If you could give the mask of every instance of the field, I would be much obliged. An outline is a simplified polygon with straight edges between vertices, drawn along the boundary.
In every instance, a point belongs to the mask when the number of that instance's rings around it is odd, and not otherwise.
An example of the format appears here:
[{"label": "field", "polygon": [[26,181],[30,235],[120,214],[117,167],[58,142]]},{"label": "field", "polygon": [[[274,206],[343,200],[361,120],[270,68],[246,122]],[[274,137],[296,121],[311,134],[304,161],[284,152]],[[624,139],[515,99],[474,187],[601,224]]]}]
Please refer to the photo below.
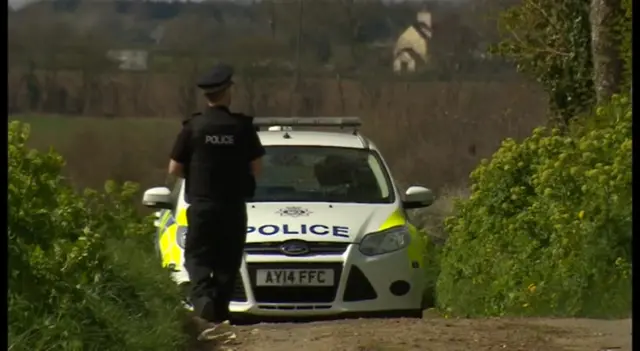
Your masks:
[{"label": "field", "polygon": [[[537,85],[522,80],[490,82],[411,82],[376,80],[305,79],[297,94],[291,95],[291,80],[285,79],[238,77],[234,92],[233,109],[259,116],[360,116],[364,122],[362,131],[376,143],[390,163],[394,175],[402,183],[420,183],[436,190],[465,186],[469,173],[482,158],[489,157],[506,137],[522,138],[529,134],[533,128],[544,123],[547,110],[546,98]],[[34,123],[34,142],[40,145],[52,145],[62,152],[68,162],[76,180],[82,185],[99,185],[107,176],[140,182],[144,185],[163,181],[160,169],[164,170],[167,155],[181,118],[203,106],[199,93],[191,100],[194,87],[184,88],[176,75],[147,74],[143,76],[132,74],[112,74],[93,85],[85,86],[77,72],[56,72],[39,75],[40,80],[53,79],[64,94],[43,90],[37,103],[30,107],[27,88],[20,84],[21,78],[20,70],[12,70],[9,81],[10,109],[16,118],[24,118]],[[92,165],[87,169],[87,158],[92,158]],[[61,113],[68,117],[54,117]],[[120,98],[110,98],[114,93]]]},{"label": "field", "polygon": [[[424,182],[433,189],[464,185],[468,174],[482,158],[490,156],[505,137],[523,138],[535,127],[543,123],[548,108],[537,86],[520,82],[477,83],[471,82],[435,82],[417,83],[403,82],[307,81],[300,95],[290,96],[287,81],[258,80],[250,84],[239,82],[234,95],[234,105],[237,110],[261,116],[287,116],[291,114],[306,116],[326,116],[355,115],[364,119],[363,133],[373,140],[391,163],[392,170],[401,181]],[[142,87],[135,84],[133,76],[120,77],[117,92],[122,96],[145,95],[145,103],[141,105],[130,99],[111,100],[104,98],[91,102],[80,115],[99,118],[77,117],[73,115],[57,116],[53,113],[15,114],[11,117],[28,121],[34,125],[34,142],[43,146],[52,145],[63,153],[81,183],[94,185],[109,176],[124,176],[138,182],[158,181],[149,175],[164,164],[172,139],[179,127],[179,120],[188,113],[178,107],[185,105],[178,89],[161,89],[171,85],[169,78],[151,75]],[[11,110],[29,110],[26,100],[26,91],[15,82],[11,82]],[[58,78],[70,87],[67,96],[79,95],[80,83],[72,84],[76,76],[58,73]],[[86,174],[78,162],[87,157],[103,164],[90,167],[99,174]],[[96,90],[94,95],[102,97],[108,95],[107,86]],[[48,108],[45,100],[32,110],[45,112]],[[252,96],[253,91],[270,91],[269,96]],[[112,174],[116,169],[127,174]],[[56,111],[66,111],[62,106]]]},{"label": "field", "polygon": [[[430,101],[437,101],[435,97],[419,100],[393,99],[393,105],[406,106],[407,113],[395,116],[368,108],[362,108],[363,133],[374,141],[382,151],[395,177],[401,185],[416,184],[427,186],[435,191],[438,198],[434,205],[414,216],[419,225],[430,229],[430,234],[442,242],[442,221],[451,212],[451,197],[466,196],[468,175],[481,159],[490,156],[498,146],[501,140],[508,136],[520,138],[528,134],[540,121],[545,109],[544,105],[526,111],[528,106],[533,108],[536,98],[527,97],[527,88],[513,95],[515,99],[525,104],[514,109],[520,112],[509,112],[503,102],[493,99],[491,103],[484,102],[480,111],[475,104],[484,87],[493,87],[499,91],[485,90],[487,98],[496,97],[501,91],[509,89],[509,85],[473,84],[458,93],[472,96],[456,105],[457,114],[463,114],[469,117],[453,115],[451,110],[442,105],[424,118],[419,111],[427,111]],[[86,117],[34,114],[30,115],[13,115],[8,118],[29,123],[32,128],[31,146],[42,150],[52,147],[62,154],[66,162],[65,173],[78,188],[100,188],[106,179],[138,182],[143,189],[164,184],[168,156],[175,136],[180,127],[180,118]],[[444,87],[441,96],[453,94],[457,84]]]},{"label": "field", "polygon": [[80,117],[75,118],[50,116],[41,117],[21,116],[16,119],[29,123],[32,128],[31,146],[40,149],[52,147],[63,155],[67,163],[66,174],[77,187],[99,187],[108,179],[113,179],[118,181],[133,180],[144,185],[162,184],[164,180],[166,159],[171,147],[172,138],[180,124],[178,120],[160,119],[120,119],[116,120]]}]

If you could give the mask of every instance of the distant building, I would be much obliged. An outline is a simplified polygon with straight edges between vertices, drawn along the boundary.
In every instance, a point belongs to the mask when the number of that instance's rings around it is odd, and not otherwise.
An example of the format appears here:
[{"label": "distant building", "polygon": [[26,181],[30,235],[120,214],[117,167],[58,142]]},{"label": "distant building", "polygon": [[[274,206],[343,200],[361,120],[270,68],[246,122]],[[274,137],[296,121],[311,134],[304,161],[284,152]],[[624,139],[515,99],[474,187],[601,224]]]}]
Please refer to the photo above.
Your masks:
[{"label": "distant building", "polygon": [[107,57],[112,60],[116,61],[120,63],[118,67],[122,70],[143,71],[147,70],[148,66],[148,52],[144,50],[111,50],[107,52]]},{"label": "distant building", "polygon": [[154,42],[156,45],[160,44],[164,37],[165,33],[165,27],[162,25],[158,25],[150,34],[150,38],[154,40]]},{"label": "distant building", "polygon": [[416,21],[403,32],[398,38],[395,45],[393,53],[394,57],[393,62],[393,70],[398,73],[409,72],[414,72],[424,66],[429,61],[429,42],[432,37],[432,17],[430,12],[426,11],[417,12]]}]

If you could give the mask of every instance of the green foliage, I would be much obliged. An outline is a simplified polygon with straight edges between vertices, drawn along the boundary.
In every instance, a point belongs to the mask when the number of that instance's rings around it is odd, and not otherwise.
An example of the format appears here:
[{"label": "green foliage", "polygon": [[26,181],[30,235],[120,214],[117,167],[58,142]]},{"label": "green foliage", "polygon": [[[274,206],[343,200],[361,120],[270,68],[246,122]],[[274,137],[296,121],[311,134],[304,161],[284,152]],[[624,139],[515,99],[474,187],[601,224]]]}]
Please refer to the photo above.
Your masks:
[{"label": "green foliage", "polygon": [[632,0],[622,0],[623,16],[618,28],[622,39],[621,42],[621,53],[624,63],[624,68],[625,88],[630,87],[632,74]]},{"label": "green foliage", "polygon": [[[550,104],[555,117],[559,117],[561,124],[565,124],[572,118],[590,110],[595,102],[591,48],[591,31],[589,17],[590,0],[568,0],[564,1],[544,0],[526,0],[522,4],[513,7],[503,13],[499,21],[499,28],[504,38],[493,50],[516,63],[519,70],[539,81],[549,94]],[[612,28],[620,38],[622,59],[625,61],[627,84],[631,82],[631,0],[623,0],[623,15]]]},{"label": "green foliage", "polygon": [[442,254],[440,275],[437,285],[438,304],[450,313],[461,315],[554,315],[599,317],[628,316],[631,310],[631,251],[632,225],[631,152],[632,148],[631,105],[628,97],[615,97],[610,105],[598,108],[593,124],[578,127],[566,136],[558,130],[536,129],[532,136],[520,143],[507,139],[489,162],[485,160],[472,174],[472,193],[469,199],[459,201],[455,207],[456,215],[447,219],[446,228],[450,235]]},{"label": "green foliage", "polygon": [[434,241],[432,237],[425,235],[424,237],[426,249],[425,268],[424,272],[425,274],[425,294],[423,303],[425,307],[434,307],[436,299],[435,292],[437,280],[440,272],[439,258],[441,249]]},{"label": "green foliage", "polygon": [[182,310],[179,303],[179,290],[155,261],[148,236],[153,230],[150,219],[140,217],[131,204],[132,197],[138,190],[132,182],[120,186],[108,181],[103,192],[88,190],[82,195],[76,193],[60,174],[65,161],[54,150],[44,153],[28,149],[25,145],[29,135],[29,126],[12,121],[9,126],[9,221],[8,228],[9,250],[9,350],[77,350],[124,351],[157,350],[176,351],[184,342],[180,331]]},{"label": "green foliage", "polygon": [[567,121],[578,114],[587,111],[593,104],[595,97],[592,76],[593,67],[591,56],[589,10],[589,0],[568,0],[564,1],[544,0],[526,0],[521,4],[509,9],[502,14],[498,24],[504,39],[495,48],[498,53],[514,61],[519,71],[523,72],[540,82],[549,94],[550,105],[555,115],[559,116],[563,121]]}]

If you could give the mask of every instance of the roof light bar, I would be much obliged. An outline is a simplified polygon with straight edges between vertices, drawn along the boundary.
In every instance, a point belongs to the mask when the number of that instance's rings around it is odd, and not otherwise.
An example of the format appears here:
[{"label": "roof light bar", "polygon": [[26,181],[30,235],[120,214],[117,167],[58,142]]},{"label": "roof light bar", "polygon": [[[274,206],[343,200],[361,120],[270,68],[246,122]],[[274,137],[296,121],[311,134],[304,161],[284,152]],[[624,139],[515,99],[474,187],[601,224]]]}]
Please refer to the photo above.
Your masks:
[{"label": "roof light bar", "polygon": [[362,123],[359,117],[257,117],[252,120],[255,127],[270,127],[274,126],[291,127],[295,126],[302,127],[337,127],[341,128],[352,127],[360,127]]}]

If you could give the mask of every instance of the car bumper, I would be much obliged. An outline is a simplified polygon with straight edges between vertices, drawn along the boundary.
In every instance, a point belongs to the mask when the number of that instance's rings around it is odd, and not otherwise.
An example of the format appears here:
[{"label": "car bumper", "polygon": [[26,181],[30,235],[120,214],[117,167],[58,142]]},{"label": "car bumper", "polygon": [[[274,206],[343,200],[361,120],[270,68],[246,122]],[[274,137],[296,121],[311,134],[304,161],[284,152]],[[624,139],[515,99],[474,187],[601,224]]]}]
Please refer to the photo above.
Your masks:
[{"label": "car bumper", "polygon": [[[415,311],[421,308],[424,289],[424,271],[418,262],[412,262],[406,250],[402,250],[373,257],[362,255],[355,245],[349,245],[341,255],[320,255],[301,257],[291,257],[280,255],[261,255],[245,254],[230,309],[233,314],[273,317],[327,316],[347,314],[366,314],[370,312]],[[255,270],[266,268],[305,268],[334,269],[338,285],[330,287],[256,287],[255,282]],[[188,282],[188,276],[183,272],[174,272],[174,279],[179,283]]]}]

